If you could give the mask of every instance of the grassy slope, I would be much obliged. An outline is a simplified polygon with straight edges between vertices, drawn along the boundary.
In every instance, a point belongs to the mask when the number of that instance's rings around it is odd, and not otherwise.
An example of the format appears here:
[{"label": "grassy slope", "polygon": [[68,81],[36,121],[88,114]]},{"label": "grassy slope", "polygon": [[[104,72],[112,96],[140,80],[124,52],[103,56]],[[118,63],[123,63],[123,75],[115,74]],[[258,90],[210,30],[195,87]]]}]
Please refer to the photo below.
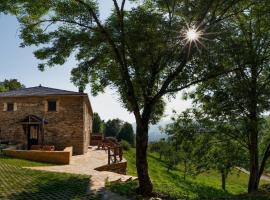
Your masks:
[{"label": "grassy slope", "polygon": [[[229,196],[246,192],[247,186],[248,176],[235,170],[229,175],[227,183],[227,192],[221,191],[221,180],[220,176],[216,171],[212,171],[208,173],[201,174],[196,177],[189,177],[185,180],[183,180],[183,174],[181,171],[181,166],[179,166],[174,170],[168,173],[167,174],[166,168],[163,162],[159,160],[155,154],[150,153],[148,158],[149,166],[149,172],[154,185],[155,191],[161,193],[170,195],[172,197],[178,197],[187,196],[193,198],[201,198],[220,197]],[[124,153],[125,158],[128,160],[128,174],[136,176],[135,159],[135,153],[134,148]]]}]

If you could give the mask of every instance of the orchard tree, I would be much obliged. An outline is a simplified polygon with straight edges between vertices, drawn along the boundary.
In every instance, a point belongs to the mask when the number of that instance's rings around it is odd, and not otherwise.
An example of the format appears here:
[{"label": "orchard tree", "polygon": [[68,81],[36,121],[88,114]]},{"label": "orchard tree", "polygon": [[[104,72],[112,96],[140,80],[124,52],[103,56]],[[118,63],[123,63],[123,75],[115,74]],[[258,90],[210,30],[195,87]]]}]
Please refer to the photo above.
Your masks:
[{"label": "orchard tree", "polygon": [[[207,145],[203,144],[204,149],[206,147],[208,148],[203,150],[206,152],[200,159],[199,158],[200,162],[199,164],[201,168],[203,164],[204,165],[204,169],[214,169],[218,171],[220,173],[221,177],[221,181],[222,189],[226,191],[226,184],[227,178],[228,176],[235,167],[241,167],[245,166],[247,160],[246,158],[245,149],[235,141],[230,138],[222,137],[218,136],[218,137],[212,135],[211,137],[205,136],[208,138]],[[198,142],[198,147],[199,149],[200,145]],[[203,137],[206,135],[202,135]]]},{"label": "orchard tree", "polygon": [[179,152],[175,151],[175,150],[172,145],[168,142],[165,143],[168,143],[163,147],[162,152],[162,153],[164,157],[164,162],[166,166],[167,170],[167,172],[168,172],[174,168],[175,167],[180,163],[180,157]]},{"label": "orchard tree", "polygon": [[235,130],[230,124],[222,123],[219,121],[215,121],[210,118],[202,111],[194,108],[195,109],[188,109],[184,112],[172,118],[173,123],[167,125],[166,130],[167,134],[169,134],[169,139],[177,141],[179,146],[178,148],[182,159],[184,163],[184,175],[188,173],[189,171],[194,174],[198,174],[213,169],[217,170],[221,175],[222,188],[226,191],[226,180],[231,170],[237,167],[245,167],[247,162],[245,151],[244,147],[235,139],[228,136],[229,133],[233,133]]},{"label": "orchard tree", "polygon": [[[265,141],[262,149],[260,146],[260,140],[263,133],[262,125],[263,123],[264,113],[270,111],[270,31],[270,2],[266,0],[262,0],[259,4],[254,4],[242,12],[237,13],[234,17],[228,18],[226,24],[226,31],[230,37],[223,37],[224,43],[223,59],[221,56],[215,56],[217,65],[228,66],[233,66],[236,70],[224,76],[200,84],[195,93],[191,95],[209,117],[216,121],[225,122],[232,125],[236,130],[229,134],[245,146],[249,153],[249,166],[250,174],[248,188],[248,192],[254,192],[258,190],[259,183],[267,162],[270,156],[270,140]],[[259,152],[261,149],[261,156]]]},{"label": "orchard tree", "polygon": [[[125,5],[128,0],[112,0],[113,6],[113,11],[107,19],[101,21],[98,2],[91,0],[5,0],[0,8],[16,15],[21,25],[20,34],[23,41],[21,47],[33,45],[41,47],[34,52],[36,58],[44,61],[38,66],[42,71],[47,67],[52,67],[56,65],[63,65],[71,55],[75,55],[79,64],[72,72],[74,84],[90,84],[93,95],[104,91],[106,87],[114,88],[119,95],[119,99],[124,107],[135,115],[136,123],[136,163],[139,182],[139,192],[145,196],[151,194],[153,187],[148,172],[147,154],[148,138],[148,128],[150,123],[156,123],[163,113],[165,104],[164,99],[169,96],[174,97],[176,93],[193,85],[228,72],[228,68],[219,67],[213,62],[207,66],[198,65],[194,61],[199,57],[201,52],[208,53],[204,47],[209,43],[213,46],[221,45],[219,40],[214,40],[216,34],[207,34],[212,33],[220,34],[220,29],[223,20],[234,14],[230,8],[239,9],[238,0],[198,0],[194,1],[178,0],[151,0],[138,1],[132,0],[134,8],[127,10]],[[250,2],[246,1],[245,8]]]},{"label": "orchard tree", "polygon": [[162,158],[164,155],[164,149],[165,149],[167,144],[168,144],[166,140],[163,138],[164,139],[160,139],[159,141],[152,142],[151,141],[149,150],[152,152],[155,152],[159,154],[159,159],[162,160]]},{"label": "orchard tree", "polygon": [[[180,160],[183,164],[184,168],[183,175],[184,173],[184,181],[186,178],[187,174],[196,174],[201,172],[199,167],[195,170],[196,161],[203,157],[207,153],[201,142],[199,142],[201,137],[202,132],[207,130],[203,129],[200,121],[196,119],[196,114],[192,109],[188,109],[180,114],[176,114],[172,119],[172,123],[167,125],[164,131],[169,137],[168,139],[174,147],[180,158]],[[200,161],[197,163],[201,163]]]}]

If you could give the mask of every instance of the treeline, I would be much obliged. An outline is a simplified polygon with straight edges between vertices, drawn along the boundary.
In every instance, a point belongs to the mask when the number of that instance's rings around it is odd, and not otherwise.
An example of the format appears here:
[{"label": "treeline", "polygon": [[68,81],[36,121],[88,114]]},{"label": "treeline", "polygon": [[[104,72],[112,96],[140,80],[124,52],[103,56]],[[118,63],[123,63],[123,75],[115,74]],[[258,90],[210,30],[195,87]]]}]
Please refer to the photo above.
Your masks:
[{"label": "treeline", "polygon": [[93,118],[93,133],[96,134],[102,134],[106,137],[114,137],[121,141],[123,140],[127,142],[132,146],[136,145],[135,144],[135,136],[132,124],[123,121],[117,118],[118,119],[115,119],[109,120],[105,122],[105,121],[101,119],[98,113],[94,113]]}]

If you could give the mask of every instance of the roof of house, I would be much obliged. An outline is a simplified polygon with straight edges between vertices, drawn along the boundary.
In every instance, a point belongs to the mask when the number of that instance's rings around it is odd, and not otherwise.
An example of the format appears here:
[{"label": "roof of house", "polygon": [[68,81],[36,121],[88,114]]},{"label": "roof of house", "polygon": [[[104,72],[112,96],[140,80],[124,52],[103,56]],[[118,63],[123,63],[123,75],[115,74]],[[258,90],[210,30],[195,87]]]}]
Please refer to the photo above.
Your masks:
[{"label": "roof of house", "polygon": [[5,92],[0,93],[0,98],[7,97],[35,97],[54,96],[84,96],[84,97],[86,100],[90,110],[90,113],[93,114],[93,112],[91,104],[87,93],[77,92],[64,90],[46,87],[44,87],[40,85],[41,86],[34,87],[24,88],[16,90]]},{"label": "roof of house", "polygon": [[20,97],[39,96],[53,96],[58,95],[63,96],[87,96],[87,94],[85,93],[70,91],[58,89],[46,87],[44,87],[40,85],[40,86],[35,87],[25,88],[0,93],[0,97]]}]

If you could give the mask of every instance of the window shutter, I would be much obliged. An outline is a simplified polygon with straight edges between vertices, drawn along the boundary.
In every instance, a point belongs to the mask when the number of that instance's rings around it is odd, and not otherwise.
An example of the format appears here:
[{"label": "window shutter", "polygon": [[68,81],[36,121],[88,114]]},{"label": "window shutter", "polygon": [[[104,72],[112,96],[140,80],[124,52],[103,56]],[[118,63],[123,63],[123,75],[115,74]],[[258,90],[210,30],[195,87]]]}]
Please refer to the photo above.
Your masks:
[{"label": "window shutter", "polygon": [[17,103],[14,103],[14,111],[17,111]]},{"label": "window shutter", "polygon": [[3,111],[7,111],[7,103],[4,103],[4,106]]}]

